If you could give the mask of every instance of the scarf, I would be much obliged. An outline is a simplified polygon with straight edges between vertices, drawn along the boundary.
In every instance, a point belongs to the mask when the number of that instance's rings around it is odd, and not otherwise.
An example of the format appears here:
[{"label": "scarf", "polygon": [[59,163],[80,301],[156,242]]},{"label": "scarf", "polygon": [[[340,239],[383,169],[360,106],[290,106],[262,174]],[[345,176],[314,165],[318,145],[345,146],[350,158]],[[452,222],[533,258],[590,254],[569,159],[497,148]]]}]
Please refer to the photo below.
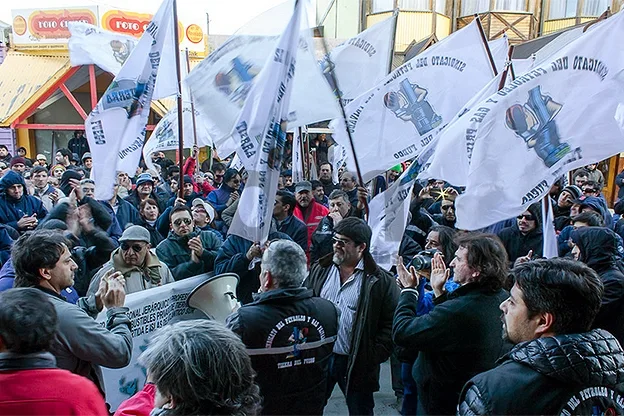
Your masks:
[{"label": "scarf", "polygon": [[146,255],[143,266],[130,266],[125,263],[121,255],[121,249],[117,248],[112,254],[113,264],[114,270],[122,273],[125,278],[129,278],[132,272],[137,271],[139,272],[145,281],[153,285],[159,286],[161,283],[161,279],[160,270],[161,264],[156,255],[149,251]]}]

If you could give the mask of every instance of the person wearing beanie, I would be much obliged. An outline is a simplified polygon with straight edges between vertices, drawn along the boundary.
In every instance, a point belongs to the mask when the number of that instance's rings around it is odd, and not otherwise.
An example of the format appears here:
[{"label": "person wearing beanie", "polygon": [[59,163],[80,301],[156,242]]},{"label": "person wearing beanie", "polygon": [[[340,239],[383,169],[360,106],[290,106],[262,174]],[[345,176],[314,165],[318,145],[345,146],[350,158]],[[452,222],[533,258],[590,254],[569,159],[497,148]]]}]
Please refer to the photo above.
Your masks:
[{"label": "person wearing beanie", "polygon": [[138,225],[133,225],[126,229],[119,240],[120,246],[112,252],[110,259],[96,274],[91,281],[87,294],[95,294],[99,287],[101,279],[109,272],[121,272],[125,279],[125,289],[128,294],[164,285],[175,281],[171,272],[166,264],[160,261],[157,255],[150,250],[151,246],[150,241],[151,235],[147,229]]},{"label": "person wearing beanie", "polygon": [[515,224],[500,231],[498,235],[502,242],[507,252],[511,267],[518,263],[542,257],[543,251],[543,241],[541,207],[540,203],[534,203],[518,216]]},{"label": "person wearing beanie", "polygon": [[[187,175],[184,175],[183,180],[183,199],[185,204],[190,208],[192,207],[192,201],[197,198],[201,198],[201,195],[194,190],[194,182],[191,176]],[[167,203],[167,209],[174,207],[177,203],[179,196],[178,192],[175,195],[171,197]]]},{"label": "person wearing beanie", "polygon": [[86,177],[89,178],[91,173],[92,165],[93,164],[92,157],[90,152],[85,152],[81,159],[82,165],[84,169],[85,169],[87,174]]},{"label": "person wearing beanie", "polygon": [[160,213],[166,209],[165,202],[155,193],[155,180],[150,173],[146,172],[139,175],[136,180],[136,188],[130,192],[130,194],[124,200],[133,205],[137,212],[139,211],[141,202],[150,198],[157,202]]},{"label": "person wearing beanie", "polygon": [[318,296],[331,301],[340,311],[338,335],[331,358],[329,380],[326,393],[326,400],[331,396],[334,386],[338,383],[346,398],[349,414],[354,415],[373,415],[374,404],[373,393],[379,389],[380,364],[389,358],[393,348],[392,337],[392,323],[399,296],[399,289],[391,274],[377,265],[370,253],[372,230],[363,220],[355,217],[346,217],[334,227],[333,251],[312,265],[309,275],[304,284]]},{"label": "person wearing beanie", "polygon": [[9,171],[4,175],[0,181],[0,223],[10,226],[21,233],[34,229],[37,225],[39,221],[43,220],[48,214],[42,202],[29,194],[23,177],[14,171]]},{"label": "person wearing beanie", "polygon": [[555,205],[553,206],[553,210],[555,218],[560,217],[570,217],[570,209],[574,201],[581,197],[583,191],[578,186],[574,185],[569,185],[564,187],[557,200]]},{"label": "person wearing beanie", "polygon": [[64,172],[67,170],[64,165],[60,164],[55,164],[57,165],[52,166],[50,170],[50,176],[51,176],[55,178],[60,181],[61,178]]},{"label": "person wearing beanie", "polygon": [[8,166],[12,169],[11,170],[17,173],[22,176],[23,176],[26,169],[26,160],[22,157],[18,156],[13,158]]},{"label": "person wearing beanie", "polygon": [[37,160],[33,163],[36,165],[43,167],[47,169],[49,168],[47,159],[46,155],[42,154],[37,154],[36,159]]}]

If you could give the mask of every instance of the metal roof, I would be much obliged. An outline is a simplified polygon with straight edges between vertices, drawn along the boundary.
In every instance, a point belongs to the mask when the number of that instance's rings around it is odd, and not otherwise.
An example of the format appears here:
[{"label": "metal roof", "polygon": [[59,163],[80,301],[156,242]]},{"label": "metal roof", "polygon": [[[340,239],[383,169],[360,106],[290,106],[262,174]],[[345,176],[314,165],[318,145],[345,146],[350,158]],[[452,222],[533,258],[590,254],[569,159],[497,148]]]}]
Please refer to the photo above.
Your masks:
[{"label": "metal roof", "polygon": [[0,126],[9,126],[16,117],[43,94],[61,77],[70,69],[69,59],[67,53],[35,52],[23,52],[9,51],[3,63],[0,67]]}]

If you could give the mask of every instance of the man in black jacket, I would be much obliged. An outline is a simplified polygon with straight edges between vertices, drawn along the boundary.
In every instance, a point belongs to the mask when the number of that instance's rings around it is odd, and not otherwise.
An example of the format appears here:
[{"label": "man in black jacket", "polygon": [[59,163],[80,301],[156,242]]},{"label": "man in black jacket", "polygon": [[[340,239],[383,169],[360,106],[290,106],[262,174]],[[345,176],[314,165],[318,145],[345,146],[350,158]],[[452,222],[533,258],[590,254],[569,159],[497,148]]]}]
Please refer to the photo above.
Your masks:
[{"label": "man in black jacket", "polygon": [[308,250],[307,227],[305,223],[293,215],[294,209],[296,205],[295,195],[288,191],[278,190],[276,194],[275,203],[273,211],[273,217],[276,222],[277,230],[290,236],[306,253]]},{"label": "man in black jacket", "polygon": [[581,227],[571,233],[571,239],[574,244],[572,254],[575,259],[583,262],[598,274],[604,286],[604,293],[601,307],[594,321],[592,328],[600,328],[611,332],[622,345],[624,341],[624,276],[617,264],[620,258],[618,250],[619,240],[617,234],[609,229],[602,227]]},{"label": "man in black jacket", "polygon": [[512,271],[515,281],[510,297],[499,306],[503,312],[504,336],[516,345],[504,358],[498,367],[473,377],[463,389],[458,411],[462,415],[524,415],[623,414],[624,352],[615,338],[608,332],[600,329],[588,331],[600,307],[603,288],[600,279],[592,269],[580,263],[562,259],[536,260],[520,265]]},{"label": "man in black jacket", "polygon": [[330,300],[340,309],[339,329],[330,364],[330,377],[326,393],[328,398],[337,382],[345,397],[350,415],[372,415],[374,406],[373,392],[379,391],[380,364],[389,358],[392,350],[391,334],[393,313],[396,307],[399,290],[390,273],[377,266],[369,251],[372,232],[370,228],[362,219],[349,217],[342,220],[334,229],[333,252],[322,258],[312,266],[305,284],[314,291],[314,295]]},{"label": "man in black jacket", "polygon": [[271,243],[263,253],[260,278],[260,294],[254,296],[254,301],[241,307],[226,320],[227,326],[240,336],[250,355],[264,401],[262,414],[271,415],[290,415],[295,414],[322,415],[325,401],[329,364],[338,329],[338,310],[331,302],[313,295],[312,290],[301,287],[307,271],[307,258],[302,248],[293,241],[279,240]]},{"label": "man in black jacket", "polygon": [[347,217],[356,216],[355,210],[352,206],[348,196],[343,190],[333,190],[329,197],[329,213],[321,221],[312,235],[310,251],[310,261],[313,263],[332,252],[332,240],[334,233],[334,227],[342,220]]},{"label": "man in black jacket", "polygon": [[543,252],[543,236],[541,224],[541,208],[539,203],[531,205],[521,214],[517,218],[516,224],[501,230],[498,234],[507,252],[510,264],[513,265],[520,258],[528,260],[541,257]]},{"label": "man in black jacket", "polygon": [[419,278],[413,268],[408,272],[399,261],[398,268],[400,281],[403,286],[394,318],[393,339],[396,345],[414,352],[418,351],[418,357],[412,369],[412,374],[417,386],[419,415],[450,415],[455,413],[459,395],[464,384],[472,377],[493,367],[506,348],[500,335],[502,329],[499,306],[508,294],[501,288],[507,273],[507,258],[504,248],[495,235],[474,233],[463,235],[456,239],[458,248],[450,265],[454,271],[453,280],[461,286],[449,294],[444,288],[448,275],[444,261],[438,252],[431,263],[430,282],[434,292],[434,307],[429,314],[417,316]]}]

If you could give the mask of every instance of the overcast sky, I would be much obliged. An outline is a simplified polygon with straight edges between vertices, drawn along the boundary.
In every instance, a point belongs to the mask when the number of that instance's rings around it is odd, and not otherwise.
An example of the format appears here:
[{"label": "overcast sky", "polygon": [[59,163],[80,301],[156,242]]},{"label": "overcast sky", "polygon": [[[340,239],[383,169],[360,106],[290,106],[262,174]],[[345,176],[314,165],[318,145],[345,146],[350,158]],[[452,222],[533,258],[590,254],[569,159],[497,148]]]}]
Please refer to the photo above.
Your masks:
[{"label": "overcast sky", "polygon": [[[209,13],[210,17],[210,34],[231,34],[249,20],[274,6],[284,2],[284,0],[178,0],[179,15],[182,20],[188,14],[195,15]],[[95,5],[109,6],[115,8],[143,12],[154,13],[159,5],[160,1],[154,0],[106,0],[0,0],[0,20],[12,25],[11,9],[54,8]],[[128,8],[128,4],[132,4],[132,9]]]}]

